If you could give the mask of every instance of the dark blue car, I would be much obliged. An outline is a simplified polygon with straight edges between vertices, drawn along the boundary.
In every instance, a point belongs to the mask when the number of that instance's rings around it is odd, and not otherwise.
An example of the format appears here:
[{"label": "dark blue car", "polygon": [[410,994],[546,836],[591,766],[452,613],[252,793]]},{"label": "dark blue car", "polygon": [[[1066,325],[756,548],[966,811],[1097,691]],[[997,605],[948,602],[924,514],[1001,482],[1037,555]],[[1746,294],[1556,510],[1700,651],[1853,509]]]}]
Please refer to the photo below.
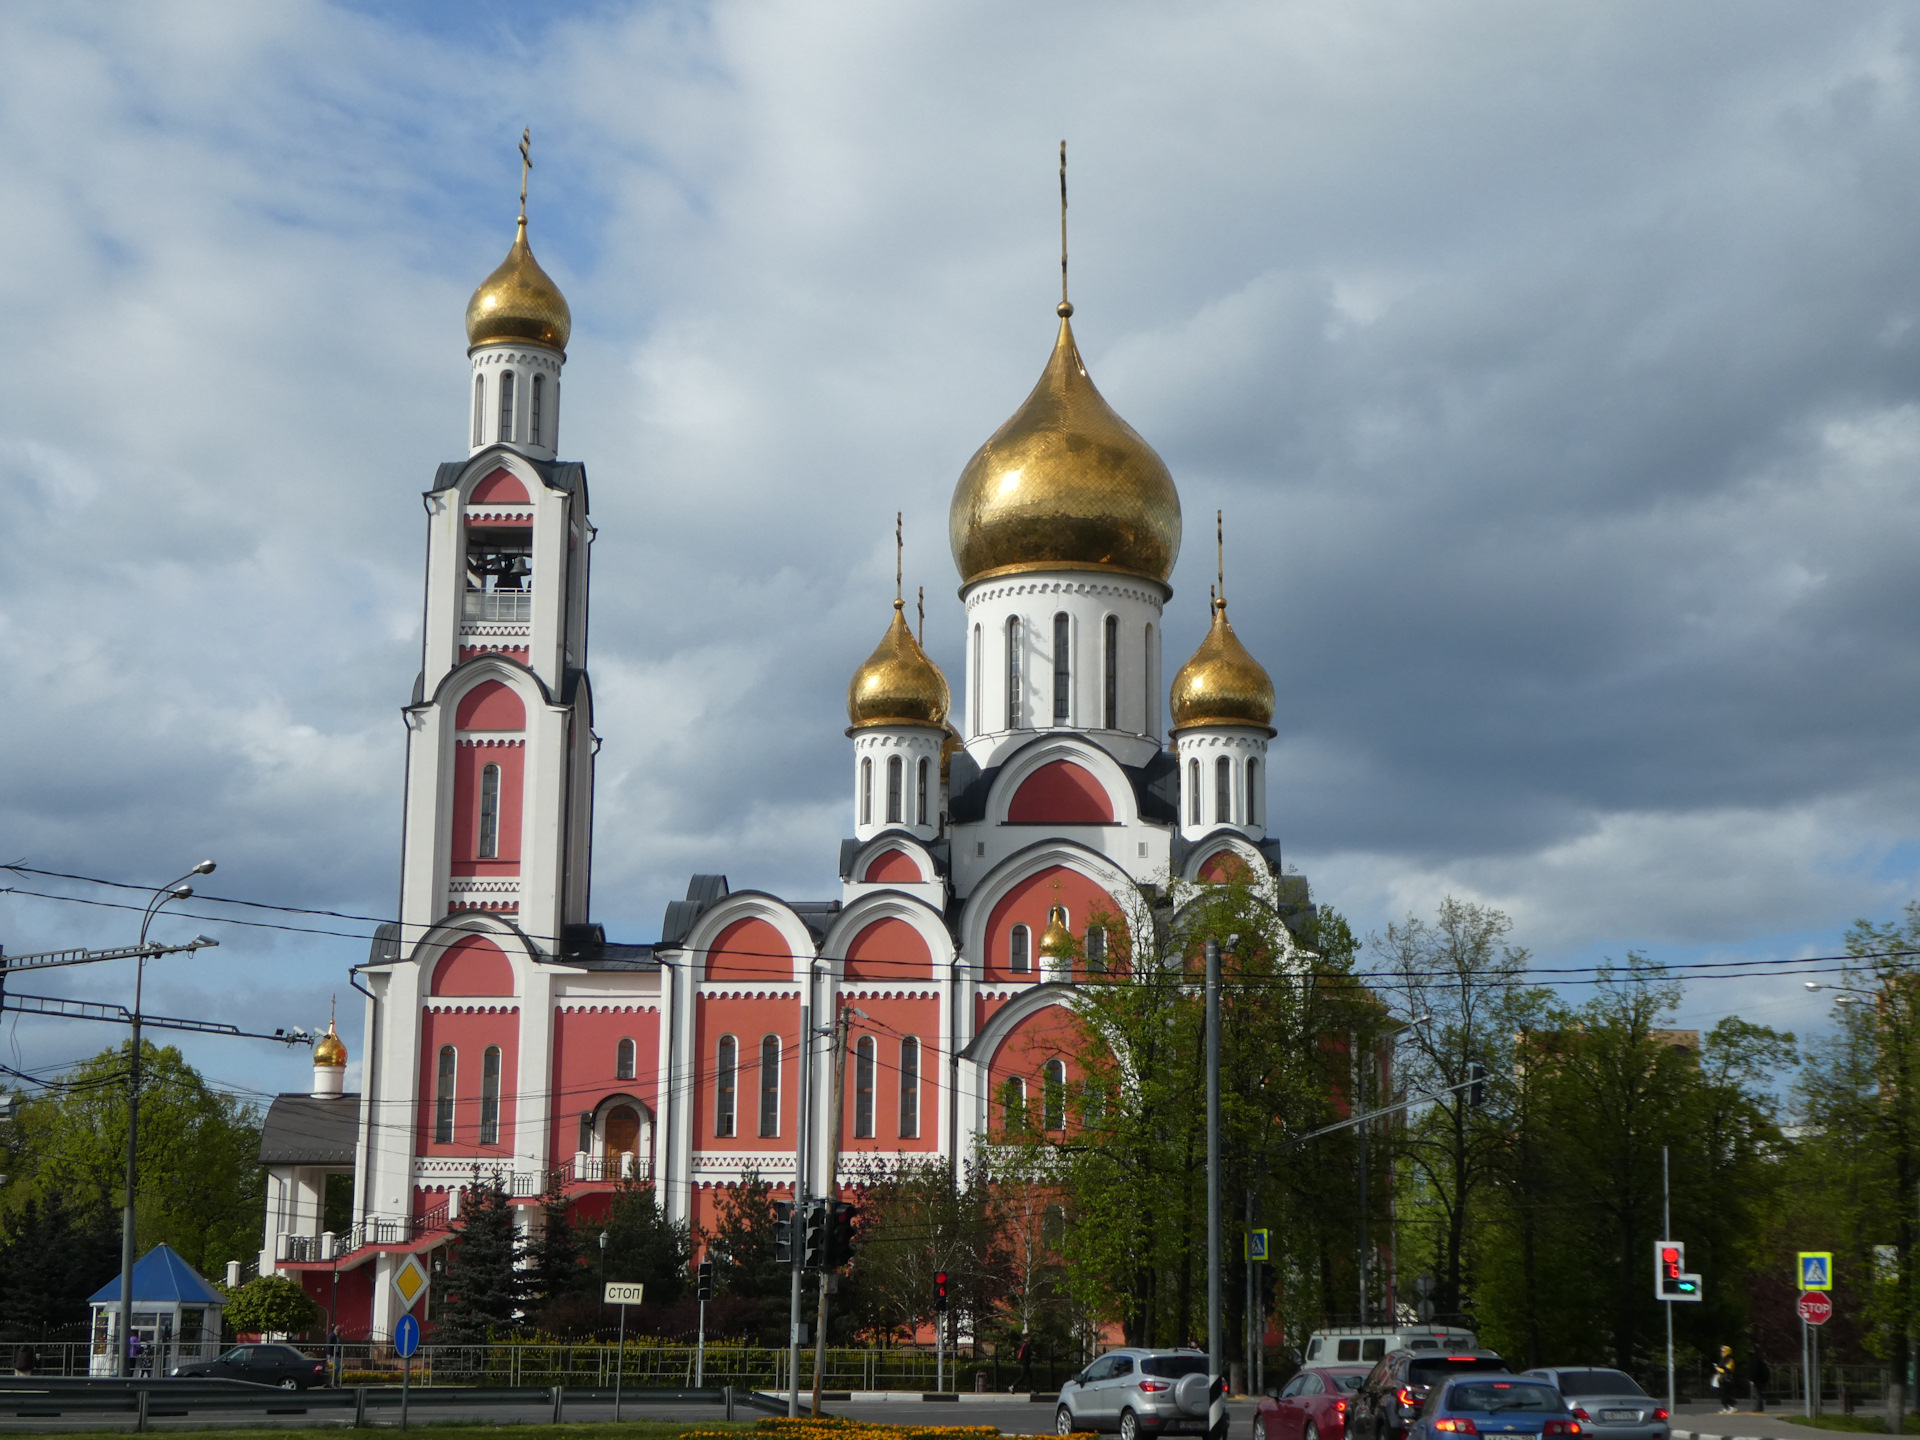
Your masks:
[{"label": "dark blue car", "polygon": [[1571,1440],[1584,1434],[1582,1425],[1573,1417],[1559,1389],[1540,1379],[1482,1373],[1450,1380],[1434,1387],[1407,1440],[1456,1440],[1462,1436],[1544,1436]]}]

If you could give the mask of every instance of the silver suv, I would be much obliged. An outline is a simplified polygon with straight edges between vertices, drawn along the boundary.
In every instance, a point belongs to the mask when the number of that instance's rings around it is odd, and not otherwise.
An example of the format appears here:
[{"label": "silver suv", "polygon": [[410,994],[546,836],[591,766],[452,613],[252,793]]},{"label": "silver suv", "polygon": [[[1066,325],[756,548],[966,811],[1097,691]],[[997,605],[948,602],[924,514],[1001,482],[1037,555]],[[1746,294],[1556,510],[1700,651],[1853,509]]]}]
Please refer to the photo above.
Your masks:
[{"label": "silver suv", "polygon": [[1125,1348],[1107,1352],[1061,1386],[1055,1420],[1055,1434],[1065,1436],[1080,1432],[1117,1432],[1123,1440],[1138,1440],[1167,1433],[1205,1433],[1209,1407],[1208,1358],[1195,1350],[1160,1350]]}]

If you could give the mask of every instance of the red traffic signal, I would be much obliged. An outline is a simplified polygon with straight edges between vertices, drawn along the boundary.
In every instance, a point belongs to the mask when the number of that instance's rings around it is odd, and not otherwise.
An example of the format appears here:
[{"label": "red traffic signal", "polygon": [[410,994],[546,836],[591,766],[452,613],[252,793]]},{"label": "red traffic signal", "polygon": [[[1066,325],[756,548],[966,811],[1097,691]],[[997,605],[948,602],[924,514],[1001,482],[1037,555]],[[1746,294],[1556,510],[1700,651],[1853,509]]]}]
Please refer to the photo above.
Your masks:
[{"label": "red traffic signal", "polygon": [[1677,1246],[1662,1246],[1660,1255],[1663,1277],[1668,1280],[1678,1280],[1682,1272],[1682,1252]]},{"label": "red traffic signal", "polygon": [[936,1294],[936,1310],[944,1310],[948,1308],[948,1272],[942,1271],[936,1273],[934,1278]]}]

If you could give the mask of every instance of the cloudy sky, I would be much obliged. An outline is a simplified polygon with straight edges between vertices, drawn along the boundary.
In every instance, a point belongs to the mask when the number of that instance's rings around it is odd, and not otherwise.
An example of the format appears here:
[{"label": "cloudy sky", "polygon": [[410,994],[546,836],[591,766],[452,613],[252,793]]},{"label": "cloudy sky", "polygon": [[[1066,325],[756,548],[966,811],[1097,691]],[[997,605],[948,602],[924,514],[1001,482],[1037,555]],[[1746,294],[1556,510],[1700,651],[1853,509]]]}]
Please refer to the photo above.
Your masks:
[{"label": "cloudy sky", "polygon": [[[7,675],[0,860],[153,886],[212,855],[212,894],[377,916],[395,904],[404,703],[417,667],[424,490],[437,462],[465,454],[464,302],[510,241],[522,125],[534,131],[533,244],[573,303],[563,450],[592,476],[599,775],[594,911],[618,938],[647,940],[693,870],[802,897],[831,895],[850,786],[843,685],[888,618],[893,511],[905,510],[909,585],[926,585],[928,645],[956,677],[962,629],[944,519],[965,459],[1026,394],[1050,346],[1057,274],[1056,143],[1071,142],[1075,325],[1095,381],[1172,466],[1190,528],[1166,628],[1173,658],[1203,631],[1212,510],[1226,510],[1236,627],[1278,682],[1271,811],[1292,863],[1364,930],[1458,894],[1502,907],[1544,965],[1644,952],[1672,961],[1827,954],[1853,917],[1897,914],[1920,862],[1920,143],[1913,8],[1894,4],[1244,3],[217,4],[184,2],[0,8],[5,369],[0,388],[0,661]],[[219,924],[182,910],[156,933],[216,933],[219,953],[152,966],[150,1008],[265,1027],[321,1021],[363,940]],[[131,940],[137,912],[0,895],[0,938],[10,952]],[[1805,1032],[1824,1012],[1780,979],[1693,986],[1687,1024],[1735,1011]],[[306,1058],[247,1041],[196,1041],[189,1053],[237,1088],[298,1085]],[[107,1043],[110,1029],[8,1018],[0,1063],[44,1067]],[[111,998],[131,979],[103,968],[15,987]],[[126,893],[24,876],[16,887],[113,902]],[[363,935],[364,924],[254,912],[250,917]]]}]

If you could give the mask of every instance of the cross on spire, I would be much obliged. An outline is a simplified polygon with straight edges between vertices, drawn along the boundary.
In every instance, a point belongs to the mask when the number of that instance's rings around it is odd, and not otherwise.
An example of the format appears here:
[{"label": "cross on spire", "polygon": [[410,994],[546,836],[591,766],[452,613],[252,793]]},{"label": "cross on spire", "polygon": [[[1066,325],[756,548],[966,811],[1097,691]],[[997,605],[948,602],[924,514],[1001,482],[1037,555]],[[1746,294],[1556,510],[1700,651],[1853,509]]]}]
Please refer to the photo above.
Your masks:
[{"label": "cross on spire", "polygon": [[1061,222],[1061,274],[1062,282],[1061,299],[1056,312],[1063,318],[1070,317],[1074,310],[1068,296],[1068,266],[1066,144],[1064,138],[1060,143],[1060,162],[1059,171]]},{"label": "cross on spire", "polygon": [[1224,590],[1224,558],[1223,511],[1217,509],[1216,514],[1217,578],[1217,590],[1218,604],[1222,609],[1225,605]]},{"label": "cross on spire", "polygon": [[520,204],[519,220],[524,223],[526,219],[526,204],[529,173],[532,167],[530,152],[530,127],[523,129],[523,134],[518,148],[522,159],[522,175],[519,200]]},{"label": "cross on spire", "polygon": [[896,511],[896,609],[903,609],[903,593],[902,589],[903,571],[903,512]]}]

